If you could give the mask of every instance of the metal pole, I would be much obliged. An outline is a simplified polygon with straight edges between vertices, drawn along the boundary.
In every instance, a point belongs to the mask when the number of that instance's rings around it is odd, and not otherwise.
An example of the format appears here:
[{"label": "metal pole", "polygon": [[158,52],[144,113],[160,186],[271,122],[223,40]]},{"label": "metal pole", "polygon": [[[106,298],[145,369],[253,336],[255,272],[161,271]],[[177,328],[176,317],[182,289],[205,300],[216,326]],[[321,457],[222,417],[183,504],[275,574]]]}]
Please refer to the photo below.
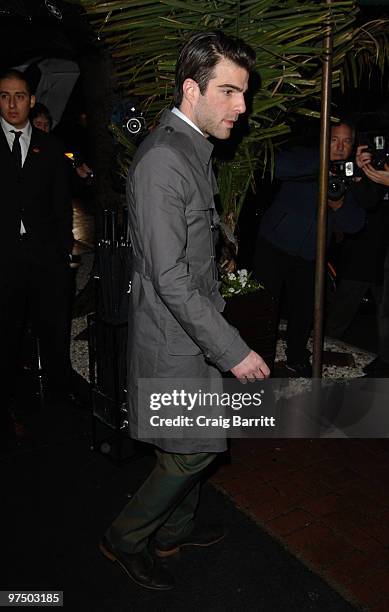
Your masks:
[{"label": "metal pole", "polygon": [[[326,243],[327,205],[329,154],[330,120],[330,113],[332,78],[332,36],[331,19],[328,17],[323,45],[322,95],[321,104],[320,156],[319,189],[317,224],[317,236],[315,282],[314,329],[313,356],[313,378],[321,378],[322,368],[323,324],[323,314],[325,287]],[[331,0],[326,0],[329,10],[332,4]]]}]

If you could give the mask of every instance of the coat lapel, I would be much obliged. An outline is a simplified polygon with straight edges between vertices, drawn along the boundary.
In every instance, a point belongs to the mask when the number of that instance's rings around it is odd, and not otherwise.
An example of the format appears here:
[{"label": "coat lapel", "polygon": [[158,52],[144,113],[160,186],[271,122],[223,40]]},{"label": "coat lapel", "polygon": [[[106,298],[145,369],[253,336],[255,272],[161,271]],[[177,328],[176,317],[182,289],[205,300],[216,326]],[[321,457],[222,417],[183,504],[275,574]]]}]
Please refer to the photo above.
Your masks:
[{"label": "coat lapel", "polygon": [[11,157],[12,154],[5,135],[3,130],[1,126],[0,127],[0,146],[2,153],[2,154],[8,152],[8,153]]},{"label": "coat lapel", "polygon": [[0,156],[2,167],[2,171],[4,172],[4,176],[7,176],[11,181],[15,177],[18,172],[18,169],[14,159],[6,137],[3,130],[0,125]]}]

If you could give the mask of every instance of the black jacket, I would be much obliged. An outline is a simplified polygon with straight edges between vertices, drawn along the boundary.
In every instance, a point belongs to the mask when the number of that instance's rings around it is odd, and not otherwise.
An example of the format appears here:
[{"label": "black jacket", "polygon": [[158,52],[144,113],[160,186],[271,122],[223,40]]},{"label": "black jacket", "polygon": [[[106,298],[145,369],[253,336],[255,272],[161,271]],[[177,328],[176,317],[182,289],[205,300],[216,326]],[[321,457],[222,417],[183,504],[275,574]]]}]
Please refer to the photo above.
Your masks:
[{"label": "black jacket", "polygon": [[368,180],[368,189],[361,200],[361,204],[366,208],[366,223],[363,229],[352,235],[346,235],[340,247],[337,269],[339,277],[351,280],[380,283],[383,281],[385,251],[389,242],[389,201],[384,199],[385,189]]},{"label": "black jacket", "polygon": [[73,240],[72,229],[72,213],[69,184],[69,172],[62,147],[54,137],[32,127],[30,146],[22,169],[17,168],[3,131],[0,126],[1,207],[0,261],[9,266],[13,252],[20,247],[20,224],[22,220],[34,251],[46,258],[67,258],[72,249]]},{"label": "black jacket", "polygon": [[[284,251],[311,261],[316,258],[316,238],[318,187],[319,157],[318,149],[298,147],[293,149],[282,151],[276,156],[275,175],[282,183],[273,203],[263,216],[260,233],[266,240]],[[331,233],[335,229],[345,232],[353,233],[360,230],[363,226],[365,221],[365,211],[361,207],[354,189],[349,189],[344,198],[343,206],[336,211],[328,208],[327,223],[327,242],[331,237]]]}]

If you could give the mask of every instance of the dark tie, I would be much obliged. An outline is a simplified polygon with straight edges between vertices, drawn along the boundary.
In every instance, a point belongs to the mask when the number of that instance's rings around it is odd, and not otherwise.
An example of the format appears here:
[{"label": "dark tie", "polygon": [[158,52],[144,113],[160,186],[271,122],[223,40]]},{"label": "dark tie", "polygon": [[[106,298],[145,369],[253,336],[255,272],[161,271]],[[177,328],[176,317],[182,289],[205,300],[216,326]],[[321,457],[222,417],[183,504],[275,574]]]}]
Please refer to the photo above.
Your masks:
[{"label": "dark tie", "polygon": [[19,169],[22,167],[22,155],[21,151],[20,138],[23,132],[19,131],[11,130],[11,132],[15,135],[13,144],[12,149],[12,154]]}]

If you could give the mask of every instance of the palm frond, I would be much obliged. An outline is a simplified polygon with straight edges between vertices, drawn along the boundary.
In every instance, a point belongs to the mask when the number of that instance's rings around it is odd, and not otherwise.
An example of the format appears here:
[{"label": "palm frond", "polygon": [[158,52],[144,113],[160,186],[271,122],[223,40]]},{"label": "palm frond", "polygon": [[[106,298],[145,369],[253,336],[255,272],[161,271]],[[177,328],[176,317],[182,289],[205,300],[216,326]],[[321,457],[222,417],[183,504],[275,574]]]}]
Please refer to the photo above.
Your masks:
[{"label": "palm frond", "polygon": [[163,109],[171,105],[174,83],[174,69],[178,51],[188,36],[197,31],[218,28],[229,34],[239,36],[251,45],[257,52],[256,68],[260,76],[261,86],[254,94],[249,122],[250,130],[236,150],[234,160],[218,162],[219,180],[224,217],[231,213],[235,223],[248,188],[253,185],[258,168],[271,167],[274,159],[274,147],[290,130],[296,116],[303,114],[318,118],[322,71],[322,41],[330,23],[333,33],[333,87],[345,87],[347,82],[357,83],[363,73],[375,66],[382,70],[389,60],[388,32],[389,21],[383,19],[356,26],[357,9],[356,0],[335,1],[329,6],[325,1],[307,0],[117,0],[108,1],[79,0],[100,38],[107,44],[114,62],[117,82],[128,95],[140,98],[149,123],[153,124]]}]

